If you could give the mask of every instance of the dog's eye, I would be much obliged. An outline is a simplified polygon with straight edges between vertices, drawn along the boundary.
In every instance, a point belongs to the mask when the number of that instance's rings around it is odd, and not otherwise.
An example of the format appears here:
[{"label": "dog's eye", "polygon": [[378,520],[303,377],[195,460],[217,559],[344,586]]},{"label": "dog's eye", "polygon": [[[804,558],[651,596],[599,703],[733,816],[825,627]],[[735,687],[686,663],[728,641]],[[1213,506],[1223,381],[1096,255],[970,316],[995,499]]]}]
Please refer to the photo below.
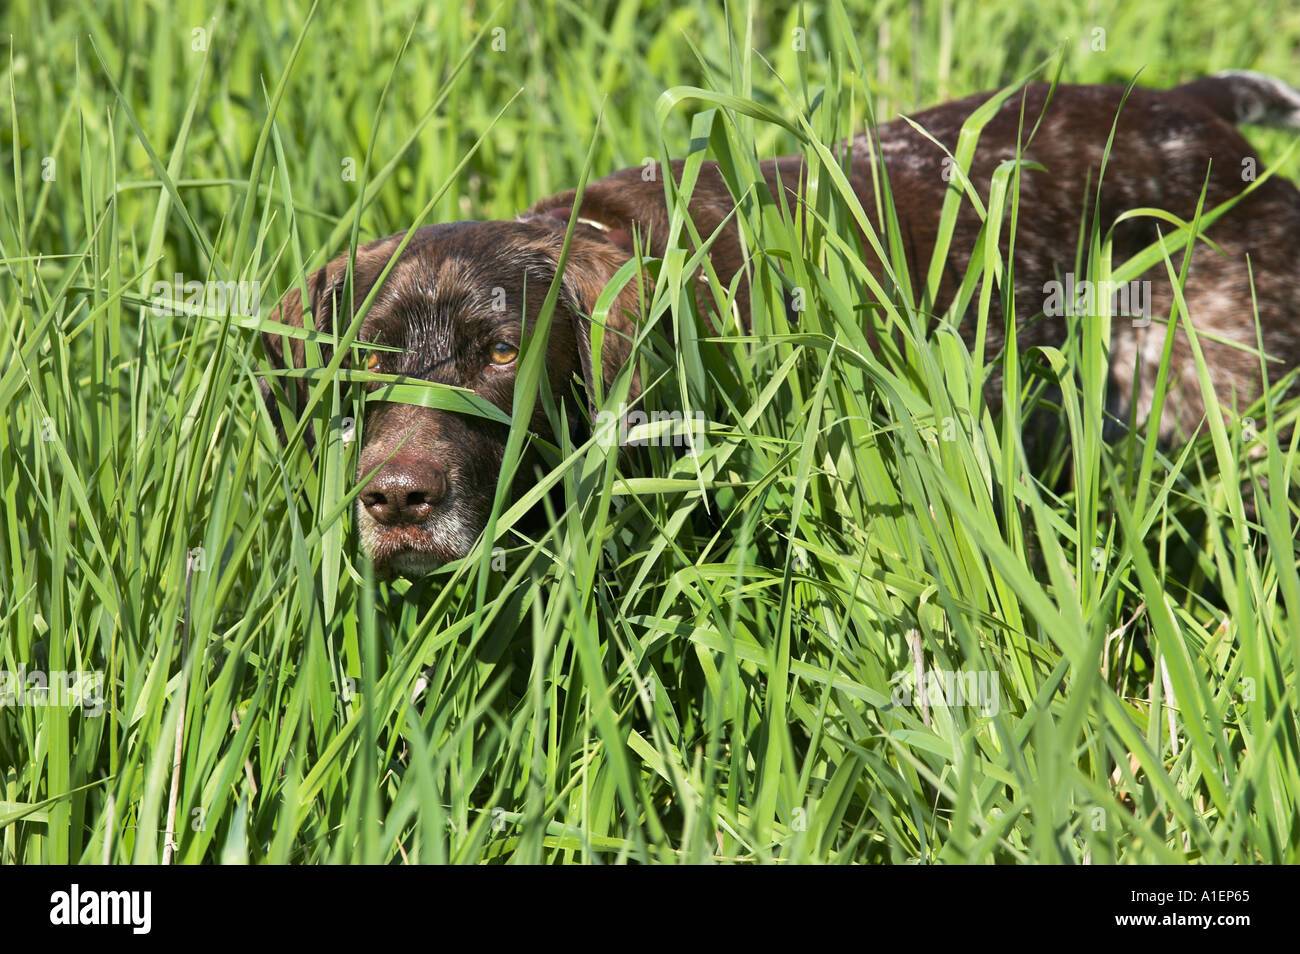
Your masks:
[{"label": "dog's eye", "polygon": [[518,354],[518,350],[516,346],[509,342],[503,341],[498,341],[493,345],[490,356],[493,364],[503,366],[514,362]]}]

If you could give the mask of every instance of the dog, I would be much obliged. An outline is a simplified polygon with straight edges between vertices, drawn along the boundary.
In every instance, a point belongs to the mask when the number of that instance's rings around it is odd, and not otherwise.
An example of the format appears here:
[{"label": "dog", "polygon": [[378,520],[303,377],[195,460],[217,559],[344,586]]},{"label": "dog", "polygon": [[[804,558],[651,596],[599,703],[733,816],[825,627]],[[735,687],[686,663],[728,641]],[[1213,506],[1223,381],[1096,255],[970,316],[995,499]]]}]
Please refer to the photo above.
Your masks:
[{"label": "dog", "polygon": [[[465,387],[509,414],[523,326],[532,327],[558,268],[567,227],[576,218],[545,354],[550,389],[557,403],[573,400],[575,378],[592,394],[598,373],[606,391],[631,355],[640,305],[634,282],[622,289],[609,310],[600,356],[592,356],[590,314],[611,277],[633,256],[635,241],[651,257],[665,254],[670,218],[662,180],[637,166],[539,202],[514,221],[451,222],[418,228],[388,274],[360,328],[359,339],[398,349],[369,351],[367,369]],[[1113,236],[1116,264],[1150,245],[1173,226],[1147,216],[1120,220],[1125,212],[1155,207],[1190,222],[1202,197],[1206,211],[1247,191],[1260,162],[1236,125],[1254,123],[1300,130],[1300,91],[1261,73],[1229,72],[1161,91],[1137,87],[1028,84],[1006,100],[983,128],[969,172],[970,183],[985,197],[996,167],[1018,154],[1036,165],[1022,171],[1013,259],[1019,348],[1062,344],[1068,322],[1044,319],[1046,290],[1074,267],[1085,211]],[[399,403],[377,403],[366,415],[357,479],[372,473],[356,503],[360,540],[380,576],[418,576],[469,553],[485,526],[497,486],[508,427],[488,418]],[[1271,381],[1300,363],[1300,191],[1275,176],[1256,186],[1206,231],[1214,245],[1197,240],[1183,294],[1219,398],[1226,407],[1247,405],[1262,391],[1254,316],[1257,310]],[[848,180],[870,221],[877,222],[875,164],[884,163],[903,238],[909,275],[924,276],[933,255],[953,152],[964,121],[994,94],[981,93],[895,120],[846,142]],[[749,303],[745,253],[733,212],[734,200],[716,164],[704,163],[687,209],[721,283],[736,282],[735,317],[747,328]],[[1116,415],[1148,416],[1167,326],[1117,320],[1112,323],[1110,405]],[[342,307],[346,253],[307,278],[307,310],[317,331],[343,331],[406,236],[401,232],[356,249],[352,306]],[[1172,377],[1159,437],[1169,440],[1192,433],[1206,415],[1190,343],[1181,332],[1173,340]],[[963,200],[931,311],[942,314],[957,294],[982,224],[976,211]],[[766,199],[784,198],[797,217],[804,180],[804,157],[792,156],[762,163]],[[1163,260],[1139,278],[1150,284],[1149,314],[1168,315],[1174,295]],[[268,332],[263,341],[273,366],[304,366],[303,341]],[[263,390],[283,440],[278,403],[298,414],[307,391],[301,379],[280,394],[263,378]],[[304,302],[294,289],[272,317],[286,325],[303,326]],[[1005,339],[999,297],[994,295],[985,353],[996,354]],[[529,427],[546,436],[547,419],[538,401]],[[864,242],[866,264],[879,276],[886,267]],[[1097,185],[1112,124],[1115,136],[1098,194]],[[986,390],[994,411],[1000,391],[995,379]],[[520,487],[532,478],[522,465],[514,479]],[[634,376],[628,401],[636,401],[641,383]],[[1001,229],[1003,260],[1008,256],[1008,228]],[[684,163],[673,162],[672,175],[680,183]],[[970,342],[969,320],[959,329]]]}]

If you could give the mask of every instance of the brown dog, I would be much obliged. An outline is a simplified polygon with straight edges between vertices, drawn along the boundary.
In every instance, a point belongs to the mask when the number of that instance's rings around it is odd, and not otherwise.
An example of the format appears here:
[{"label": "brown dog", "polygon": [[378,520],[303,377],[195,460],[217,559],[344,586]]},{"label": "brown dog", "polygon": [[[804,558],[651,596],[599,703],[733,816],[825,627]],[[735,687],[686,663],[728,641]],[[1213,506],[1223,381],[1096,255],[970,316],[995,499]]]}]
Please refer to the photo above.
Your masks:
[{"label": "brown dog", "polygon": [[[1104,149],[1118,113],[1114,143],[1100,191],[1100,225],[1109,230],[1123,212],[1150,206],[1190,221],[1204,185],[1207,211],[1246,190],[1260,161],[1234,125],[1246,121],[1300,128],[1300,92],[1264,75],[1231,72],[1164,91],[1133,89],[1121,111],[1122,86],[1066,86],[1031,85],[1009,99],[983,129],[969,178],[984,197],[996,166],[1011,158],[1041,112],[1043,121],[1023,155],[1046,170],[1023,172],[1014,256],[1020,347],[1061,343],[1068,325],[1054,309],[1076,302],[1073,269],[1083,212],[1091,211]],[[370,369],[467,387],[509,413],[522,323],[532,326],[555,273],[575,197],[572,192],[545,199],[517,220],[430,225],[417,230],[365,317],[359,338],[403,349],[370,352]],[[468,553],[485,525],[499,474],[508,428],[485,418],[390,402],[368,412],[358,475],[380,468],[361,493],[357,513],[362,543],[381,574],[420,574]],[[1276,361],[1269,380],[1300,364],[1300,192],[1275,177],[1261,184],[1207,231],[1219,252],[1198,241],[1184,293],[1221,402],[1243,406],[1261,394],[1259,357],[1213,340],[1214,336],[1255,348],[1254,307],[1258,309],[1265,350]],[[574,376],[594,385],[588,316],[600,292],[632,253],[632,235],[641,234],[650,255],[663,256],[670,225],[663,185],[634,167],[592,183],[583,194],[545,358],[555,401],[568,400]],[[852,140],[849,179],[870,220],[876,223],[872,163],[882,154],[906,245],[908,272],[919,282],[932,257],[947,180],[946,153],[902,119]],[[1120,415],[1136,400],[1139,420],[1148,414],[1166,326],[1116,318],[1111,325],[1112,403]],[[704,239],[720,229],[708,256],[720,280],[729,284],[744,267],[744,253],[734,220],[723,226],[734,202],[716,166],[705,163],[690,199],[689,214]],[[1188,340],[1180,334],[1174,343],[1173,373],[1161,437],[1192,432],[1206,413]],[[603,340],[601,377],[607,386],[631,354],[637,299],[629,286],[611,308]],[[963,201],[933,311],[940,312],[954,299],[982,224],[969,203]],[[353,309],[336,318],[347,260],[346,254],[311,276],[307,285],[316,328],[345,329]],[[964,121],[991,94],[981,94],[921,112],[912,119],[951,152]],[[402,238],[402,233],[357,248],[353,310],[361,304]],[[768,190],[797,208],[804,159],[792,156],[762,164]],[[1157,222],[1141,217],[1114,226],[1114,261],[1119,264],[1157,239]],[[1143,276],[1143,315],[1169,314],[1172,293],[1163,262]],[[301,296],[294,290],[282,303],[277,320],[302,325]],[[285,365],[281,337],[268,334],[265,343],[275,365]],[[1001,315],[990,324],[987,354],[1002,345]],[[742,276],[737,297],[738,319],[748,324],[748,298]],[[306,390],[299,386],[286,397],[295,412]],[[531,426],[545,435],[546,417],[538,407]],[[290,356],[301,367],[303,346],[294,339]],[[883,266],[867,251],[867,265],[880,275]]]}]

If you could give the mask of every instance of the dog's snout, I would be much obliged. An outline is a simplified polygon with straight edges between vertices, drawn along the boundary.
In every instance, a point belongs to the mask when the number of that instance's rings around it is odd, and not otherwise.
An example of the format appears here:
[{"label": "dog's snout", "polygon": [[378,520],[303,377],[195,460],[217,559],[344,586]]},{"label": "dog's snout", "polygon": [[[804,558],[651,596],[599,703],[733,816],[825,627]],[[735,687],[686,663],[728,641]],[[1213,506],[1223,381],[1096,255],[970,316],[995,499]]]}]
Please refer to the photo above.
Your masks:
[{"label": "dog's snout", "polygon": [[419,458],[398,457],[389,461],[368,483],[361,496],[366,511],[378,522],[387,526],[399,526],[420,524],[427,520],[445,497],[447,489],[447,478],[444,469],[435,461]]}]

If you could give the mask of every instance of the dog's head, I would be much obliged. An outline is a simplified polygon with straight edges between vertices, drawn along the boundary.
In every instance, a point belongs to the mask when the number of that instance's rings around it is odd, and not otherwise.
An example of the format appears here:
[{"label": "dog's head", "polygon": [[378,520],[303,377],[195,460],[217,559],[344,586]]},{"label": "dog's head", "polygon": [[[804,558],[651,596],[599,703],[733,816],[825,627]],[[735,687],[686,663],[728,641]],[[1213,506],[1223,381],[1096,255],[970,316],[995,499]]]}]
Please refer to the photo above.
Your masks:
[{"label": "dog's head", "polygon": [[[360,351],[365,369],[467,388],[507,413],[511,411],[522,336],[532,332],[558,267],[567,218],[557,214],[540,214],[516,221],[463,222],[419,228],[386,277],[361,325],[358,339],[399,349]],[[358,480],[373,472],[358,498],[357,517],[361,543],[381,576],[422,574],[468,553],[486,524],[495,493],[509,428],[486,418],[407,404],[381,402],[368,405],[358,466]],[[625,248],[597,225],[583,223],[575,228],[544,355],[550,390],[557,403],[570,400],[579,378],[591,396],[596,373],[607,390],[631,354],[639,296],[634,282],[625,287],[609,310],[599,362],[593,362],[589,316],[601,291],[629,255]],[[352,307],[344,308],[346,254],[312,275],[306,284],[315,329],[342,334],[392,258],[403,236],[399,234],[356,249]],[[290,325],[303,325],[303,303],[296,289],[286,297],[274,319]],[[263,339],[273,364],[287,366],[282,337],[267,334]],[[301,381],[282,396],[292,411],[300,411],[307,389]],[[529,428],[549,437],[546,413],[538,401]],[[303,342],[291,338],[289,358],[298,367],[305,365]],[[532,479],[531,466],[523,461],[515,478],[523,486]],[[631,397],[640,390],[634,377]]]}]

